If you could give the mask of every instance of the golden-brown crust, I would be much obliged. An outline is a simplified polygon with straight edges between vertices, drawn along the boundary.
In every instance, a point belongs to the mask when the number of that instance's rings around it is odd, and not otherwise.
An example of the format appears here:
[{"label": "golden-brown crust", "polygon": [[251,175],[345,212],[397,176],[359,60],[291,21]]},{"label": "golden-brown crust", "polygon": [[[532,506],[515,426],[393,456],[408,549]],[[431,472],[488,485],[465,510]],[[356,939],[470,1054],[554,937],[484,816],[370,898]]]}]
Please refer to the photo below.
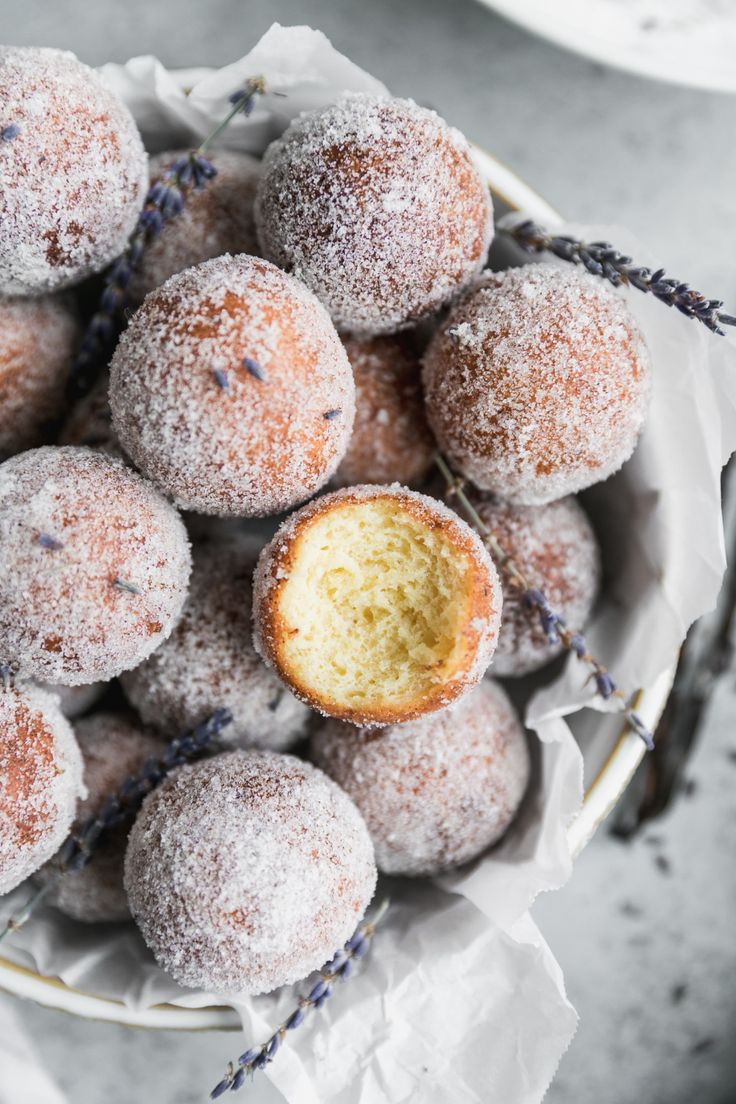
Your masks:
[{"label": "golden-brown crust", "polygon": [[71,306],[63,297],[41,296],[36,298],[0,298],[0,459],[33,447],[43,440],[50,422],[58,417],[63,407],[65,385],[79,337],[79,325]]},{"label": "golden-brown crust", "polygon": [[343,334],[342,341],[352,368],[356,391],[356,416],[348,448],[332,481],[336,487],[366,483],[385,484],[395,482],[411,485],[421,481],[430,468],[436,445],[426,419],[421,381],[421,366],[412,341],[404,334],[364,338]]},{"label": "golden-brown crust", "polygon": [[[411,720],[449,705],[479,681],[490,661],[498,634],[502,601],[500,581],[486,551],[475,533],[441,503],[401,487],[360,486],[347,488],[317,499],[290,517],[261,555],[255,579],[254,612],[255,641],[257,649],[299,698],[321,713],[357,724],[381,726]],[[283,643],[291,630],[280,611],[281,594],[299,554],[300,540],[314,521],[333,510],[366,502],[380,500],[398,502],[403,510],[432,529],[442,531],[474,566],[471,591],[463,633],[466,641],[462,662],[457,666],[451,678],[416,700],[399,706],[375,706],[369,709],[347,708],[333,699],[317,694],[296,675],[284,654]]]},{"label": "golden-brown crust", "polygon": [[78,797],[83,795],[82,760],[72,729],[58,708],[58,699],[35,687],[0,689],[0,861],[0,895],[9,892],[53,855],[71,827]]},{"label": "golden-brown crust", "polygon": [[55,761],[54,733],[43,714],[32,712],[27,703],[19,700],[16,706],[13,718],[15,729],[14,738],[5,740],[4,751],[4,781],[0,806],[0,815],[13,819],[18,845],[23,847],[35,845],[44,833],[46,823],[54,813],[46,799],[42,794],[36,808],[28,799],[28,794],[32,793],[38,779],[46,775],[50,778],[59,773],[61,768]]}]

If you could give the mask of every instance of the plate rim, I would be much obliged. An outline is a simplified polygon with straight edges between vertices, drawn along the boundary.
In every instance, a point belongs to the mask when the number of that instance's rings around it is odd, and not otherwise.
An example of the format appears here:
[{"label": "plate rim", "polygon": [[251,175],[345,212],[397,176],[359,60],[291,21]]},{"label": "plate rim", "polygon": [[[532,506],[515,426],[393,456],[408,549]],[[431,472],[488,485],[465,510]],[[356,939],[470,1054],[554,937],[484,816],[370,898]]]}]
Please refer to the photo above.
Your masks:
[{"label": "plate rim", "polygon": [[675,61],[668,61],[669,54],[665,52],[660,59],[645,51],[638,53],[630,43],[620,43],[617,47],[577,29],[580,24],[559,19],[559,10],[554,2],[543,7],[525,4],[525,0],[477,0],[480,4],[504,19],[534,35],[588,60],[628,72],[647,79],[660,81],[709,92],[736,93],[736,66],[732,70],[735,76],[730,80],[726,78],[723,67],[708,67],[686,70],[679,64],[680,53],[675,54]]}]

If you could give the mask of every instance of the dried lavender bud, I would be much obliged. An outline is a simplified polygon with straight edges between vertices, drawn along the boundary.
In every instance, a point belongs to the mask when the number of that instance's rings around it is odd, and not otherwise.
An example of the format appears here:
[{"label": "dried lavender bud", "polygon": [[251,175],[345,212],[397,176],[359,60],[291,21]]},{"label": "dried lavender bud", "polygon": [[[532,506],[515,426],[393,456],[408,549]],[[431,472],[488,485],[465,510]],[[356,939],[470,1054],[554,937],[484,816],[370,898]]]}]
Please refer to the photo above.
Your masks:
[{"label": "dried lavender bud", "polygon": [[217,368],[213,370],[213,375],[218,385],[223,391],[228,392],[230,389],[229,379],[226,371]]},{"label": "dried lavender bud", "polygon": [[284,1026],[286,1030],[291,1030],[300,1026],[304,1019],[306,1014],[304,1008],[298,1007],[285,1022]]},{"label": "dried lavender bud", "polygon": [[16,124],[12,123],[4,127],[0,132],[0,141],[7,142],[12,140],[20,134],[20,127]]},{"label": "dried lavender bud", "polygon": [[318,999],[313,1002],[315,1009],[320,1009],[329,997],[331,997],[333,990],[329,985]]},{"label": "dried lavender bud", "polygon": [[616,689],[616,684],[607,671],[600,671],[595,675],[595,679],[597,691],[604,700],[610,698]]},{"label": "dried lavender bud", "polygon": [[55,551],[59,550],[63,548],[63,543],[56,538],[49,534],[41,532],[37,538],[37,543],[42,547],[48,550]]},{"label": "dried lavender bud", "polygon": [[243,89],[238,90],[229,96],[229,102],[235,106],[237,112],[241,113],[248,116],[252,113],[258,96],[263,94],[265,90],[265,83],[262,77],[249,79]]},{"label": "dried lavender bud", "polygon": [[352,953],[353,956],[360,957],[365,953],[366,947],[366,943],[364,935],[360,928],[359,928],[350,939],[346,945],[346,950]]},{"label": "dried lavender bud", "polygon": [[324,419],[328,421],[332,421],[339,417],[342,413],[342,408],[336,408],[326,411],[323,415]]},{"label": "dried lavender bud", "polygon": [[257,360],[246,356],[243,360],[244,366],[251,376],[261,382],[267,382],[267,377],[265,372]]},{"label": "dried lavender bud", "polygon": [[328,983],[325,979],[321,979],[313,988],[310,992],[307,999],[311,1003],[315,1003],[324,994],[328,987]]},{"label": "dried lavender bud", "polygon": [[119,589],[135,595],[141,595],[141,590],[136,585],[126,580],[116,577],[113,581],[112,585]]}]

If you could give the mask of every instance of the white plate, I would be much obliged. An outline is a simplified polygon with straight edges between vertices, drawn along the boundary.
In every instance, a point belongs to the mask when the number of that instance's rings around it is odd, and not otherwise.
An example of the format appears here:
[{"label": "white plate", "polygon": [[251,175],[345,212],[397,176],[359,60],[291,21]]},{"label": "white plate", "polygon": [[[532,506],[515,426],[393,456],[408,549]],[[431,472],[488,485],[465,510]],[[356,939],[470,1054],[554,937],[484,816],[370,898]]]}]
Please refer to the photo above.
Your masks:
[{"label": "white plate", "polygon": [[511,21],[557,44],[597,61],[645,76],[714,91],[736,92],[736,4],[731,0],[479,0],[485,5]]},{"label": "white plate", "polygon": [[[190,1030],[217,1029],[238,1029],[239,1021],[233,1009],[222,1006],[194,1009],[166,1004],[146,1009],[132,1009],[119,1002],[106,999],[69,987],[58,979],[45,977],[0,957],[0,988],[43,1005],[89,1018],[148,1028]],[[644,753],[644,745],[638,737],[622,729],[620,718],[612,715],[604,721],[610,725],[611,737],[607,756],[602,764],[586,763],[587,782],[584,802],[580,813],[568,830],[573,855],[579,853],[620,798]],[[477,160],[489,183],[498,215],[507,210],[523,210],[535,219],[548,226],[560,224],[562,216],[508,168],[486,153],[476,149]],[[640,696],[636,709],[646,723],[653,729],[664,708],[675,671],[668,671]]]}]

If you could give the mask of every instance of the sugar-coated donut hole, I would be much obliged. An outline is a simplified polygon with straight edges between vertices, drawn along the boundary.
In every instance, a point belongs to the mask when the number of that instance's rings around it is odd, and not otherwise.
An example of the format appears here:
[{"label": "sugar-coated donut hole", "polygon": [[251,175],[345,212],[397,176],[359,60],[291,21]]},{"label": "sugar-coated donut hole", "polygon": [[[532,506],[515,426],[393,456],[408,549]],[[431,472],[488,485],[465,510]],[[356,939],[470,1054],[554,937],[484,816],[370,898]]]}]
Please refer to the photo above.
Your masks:
[{"label": "sugar-coated donut hole", "polygon": [[141,662],[169,635],[186,597],[191,558],[186,530],[176,510],[150,483],[115,459],[87,448],[44,447],[17,455],[0,466],[0,657],[19,677],[74,686],[111,678]]},{"label": "sugar-coated donut hole", "polygon": [[59,709],[57,698],[34,686],[8,687],[0,686],[0,894],[7,893],[23,881],[55,853],[70,830],[78,798],[84,796],[85,791],[82,779],[82,758],[70,725]]},{"label": "sugar-coated donut hole", "polygon": [[34,299],[0,298],[0,460],[41,443],[49,424],[60,416],[63,405],[65,386],[80,335],[80,328],[72,307],[63,297],[43,296]]},{"label": "sugar-coated donut hole", "polygon": [[528,784],[530,765],[525,733],[503,689],[488,678],[445,711],[379,730],[360,728],[335,720],[327,720],[311,740],[312,759],[347,791],[364,817],[373,841],[379,870],[392,875],[424,876],[437,874],[475,858],[501,838],[513,820]]},{"label": "sugar-coated donut hole", "polygon": [[[257,254],[258,246],[254,222],[253,205],[261,163],[249,154],[228,150],[215,150],[207,156],[216,169],[216,176],[199,190],[189,189],[183,211],[166,225],[165,231],[147,246],[140,263],[133,274],[128,289],[129,302],[140,304],[148,292],[164,283],[170,276],[209,259],[228,253]],[[158,154],[150,159],[150,177],[153,182],[173,163],[189,155],[189,150],[181,149]]]},{"label": "sugar-coated donut hole", "polygon": [[147,158],[132,115],[121,99],[105,85],[98,74],[67,51],[38,47],[0,46],[0,116],[4,130],[12,128],[12,136],[3,137],[0,164],[0,195],[4,204],[0,224],[0,294],[33,295],[70,286],[101,270],[123,250],[143,205],[147,186]]},{"label": "sugar-coated donut hole", "polygon": [[323,712],[366,723],[387,723],[443,706],[479,678],[491,658],[501,602],[497,577],[480,543],[463,523],[447,527],[442,505],[404,490],[353,487],[318,501],[306,523],[292,522],[290,540],[279,532],[261,556],[256,580],[256,642],[294,690]]},{"label": "sugar-coated donut hole", "polygon": [[478,487],[520,504],[534,505],[552,501],[601,481],[618,470],[633,452],[646,417],[650,390],[650,363],[643,337],[623,297],[600,279],[569,266],[563,269],[550,264],[530,264],[497,273],[487,272],[455,308],[430,341],[424,357],[424,382],[428,419],[440,446],[456,469]]},{"label": "sugar-coated donut hole", "polygon": [[305,735],[311,711],[290,692],[254,650],[251,635],[251,579],[258,553],[251,538],[241,536],[195,547],[190,590],[182,614],[170,637],[142,665],[120,677],[127,697],[145,722],[166,733],[191,729],[219,708],[228,708],[233,718],[220,737],[221,747],[263,747],[283,752]]},{"label": "sugar-coated donut hole", "polygon": [[[595,534],[585,512],[575,498],[570,497],[539,506],[521,506],[505,503],[491,496],[475,494],[472,501],[482,520],[495,535],[506,553],[532,586],[541,589],[550,605],[572,630],[584,629],[597,595],[601,574],[600,555]],[[499,565],[504,591],[504,607],[493,667],[493,674],[500,677],[521,676],[540,669],[561,653],[564,645],[551,645],[539,621],[503,565]]]},{"label": "sugar-coated donut hole", "polygon": [[301,115],[266,152],[256,200],[256,221],[263,254],[304,281],[326,306],[338,327],[355,333],[392,333],[445,306],[470,282],[484,264],[492,234],[492,208],[489,190],[473,162],[466,140],[435,113],[408,100],[350,92],[333,105]]},{"label": "sugar-coated donut hole", "polygon": [[[164,746],[160,739],[143,729],[139,722],[126,716],[99,711],[75,722],[74,730],[84,761],[84,781],[88,796],[78,805],[72,830],[77,831],[89,818],[98,815],[107,799],[116,793],[127,779],[141,771],[147,759],[160,757]],[[124,823],[106,833],[104,843],[96,852],[93,861],[72,876],[60,879],[47,894],[46,901],[74,919],[88,923],[121,921],[129,918],[130,913],[123,884],[123,862],[130,824]],[[38,871],[35,877],[43,885],[55,871],[52,863]]]},{"label": "sugar-coated donut hole", "polygon": [[309,497],[330,478],[346,449],[353,423],[355,389],[347,357],[326,311],[302,283],[261,259],[241,255],[215,258],[174,276],[148,296],[122,336],[112,360],[110,396],[114,427],[121,445],[137,466],[182,508],[223,516],[263,516],[282,511]]},{"label": "sugar-coated donut hole", "polygon": [[337,487],[366,483],[388,484],[395,482],[410,485],[421,481],[431,466],[435,444],[425,416],[419,359],[408,336],[400,335],[365,338],[344,335],[342,339],[352,367],[356,390],[356,413],[353,431],[346,453],[332,481]]},{"label": "sugar-coated donut hole", "polygon": [[125,884],[132,913],[146,942],[160,964],[178,983],[218,993],[263,993],[298,980],[324,965],[353,932],[374,893],[376,872],[371,841],[362,818],[348,796],[320,770],[287,754],[237,750],[176,769],[147,797],[131,831],[125,861]]}]

